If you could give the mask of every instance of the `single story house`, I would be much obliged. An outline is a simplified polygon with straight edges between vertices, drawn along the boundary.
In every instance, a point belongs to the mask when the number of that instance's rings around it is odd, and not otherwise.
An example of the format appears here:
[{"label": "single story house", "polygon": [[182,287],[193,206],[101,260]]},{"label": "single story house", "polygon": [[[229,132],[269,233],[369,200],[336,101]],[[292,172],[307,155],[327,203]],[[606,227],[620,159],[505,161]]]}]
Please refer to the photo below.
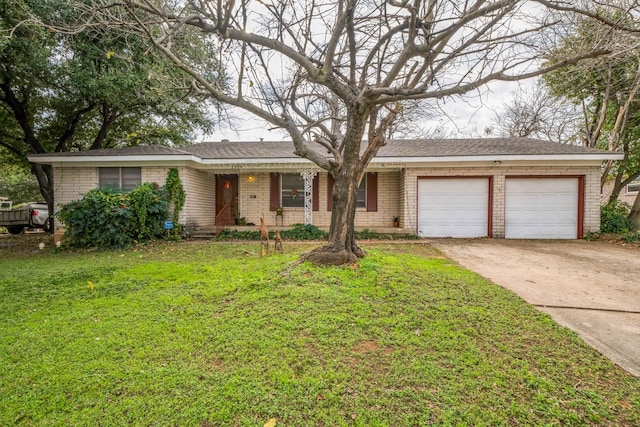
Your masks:
[{"label": "single story house", "polygon": [[[622,158],[621,154],[524,138],[490,138],[486,139],[434,139],[390,140],[371,162],[359,190],[356,227],[382,230],[390,228],[397,216],[400,230],[426,237],[467,237],[576,239],[600,227],[600,175],[602,161]],[[190,231],[204,231],[239,222],[257,223],[263,211],[268,225],[288,226],[298,223],[311,223],[321,228],[328,228],[332,209],[332,177],[311,162],[293,154],[293,143],[285,141],[233,142],[225,140],[195,144],[185,147],[143,146],[115,149],[32,155],[29,161],[52,165],[56,207],[79,198],[88,190],[105,184],[129,190],[142,182],[156,182],[162,186],[169,168],[178,168],[186,194],[186,202],[179,221]]]}]

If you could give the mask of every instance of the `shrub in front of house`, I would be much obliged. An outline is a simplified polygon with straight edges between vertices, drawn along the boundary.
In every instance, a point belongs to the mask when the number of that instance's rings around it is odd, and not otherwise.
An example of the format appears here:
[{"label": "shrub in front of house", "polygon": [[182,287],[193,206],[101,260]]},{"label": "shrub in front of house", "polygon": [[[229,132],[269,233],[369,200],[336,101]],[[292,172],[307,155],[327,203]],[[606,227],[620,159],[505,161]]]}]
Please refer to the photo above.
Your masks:
[{"label": "shrub in front of house", "polygon": [[86,193],[83,198],[71,202],[63,206],[57,217],[65,226],[65,238],[68,244],[74,247],[125,248],[137,242],[147,241],[164,236],[164,222],[168,215],[169,204],[162,190],[154,183],[143,183],[131,192],[125,192],[103,189],[94,189]]},{"label": "shrub in front of house", "polygon": [[324,240],[328,238],[328,233],[311,224],[296,224],[290,229],[281,231],[281,237],[286,240],[302,241],[309,240]]},{"label": "shrub in front of house", "polygon": [[[324,240],[328,239],[328,233],[311,224],[293,224],[289,229],[280,231],[281,237],[286,241],[295,241]],[[366,229],[354,232],[356,239],[361,240],[419,240],[418,236],[411,234],[381,233]],[[256,230],[237,230],[225,228],[215,240],[260,240],[260,232]],[[269,238],[273,239],[275,235],[274,230],[269,230]]]},{"label": "shrub in front of house", "polygon": [[632,229],[632,223],[629,221],[628,216],[631,208],[626,203],[615,201],[616,202],[609,203],[601,207],[601,227],[600,232],[603,233],[628,234]]},{"label": "shrub in front of house", "polygon": [[[300,224],[294,224],[290,229],[280,231],[282,239],[292,241],[323,240],[328,237],[328,233],[311,224],[306,225]],[[256,230],[245,230],[223,229],[219,236],[215,240],[260,240],[260,232]],[[269,238],[274,240],[275,234],[275,230],[269,230]]]}]

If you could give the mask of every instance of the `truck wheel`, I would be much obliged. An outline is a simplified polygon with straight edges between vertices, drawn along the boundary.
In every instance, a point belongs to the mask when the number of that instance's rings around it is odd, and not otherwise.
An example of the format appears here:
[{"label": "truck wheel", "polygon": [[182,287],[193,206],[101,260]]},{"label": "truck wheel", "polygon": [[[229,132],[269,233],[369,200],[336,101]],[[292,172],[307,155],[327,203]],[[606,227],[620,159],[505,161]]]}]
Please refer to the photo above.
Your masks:
[{"label": "truck wheel", "polygon": [[16,235],[20,234],[24,232],[24,227],[22,226],[11,226],[6,228],[8,230],[10,234]]}]

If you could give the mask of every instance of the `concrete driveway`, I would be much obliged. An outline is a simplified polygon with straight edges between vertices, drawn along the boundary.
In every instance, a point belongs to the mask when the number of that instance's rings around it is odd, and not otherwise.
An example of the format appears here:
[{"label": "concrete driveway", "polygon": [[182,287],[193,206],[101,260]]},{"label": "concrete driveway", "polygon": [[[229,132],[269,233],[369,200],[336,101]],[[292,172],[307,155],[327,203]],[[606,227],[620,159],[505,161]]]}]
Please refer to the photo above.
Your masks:
[{"label": "concrete driveway", "polygon": [[640,377],[640,249],[620,247],[604,242],[570,241],[535,241],[479,239],[469,240],[439,239],[429,242],[459,264],[516,293],[526,301],[552,316],[555,321],[575,331],[590,345],[631,374]]}]

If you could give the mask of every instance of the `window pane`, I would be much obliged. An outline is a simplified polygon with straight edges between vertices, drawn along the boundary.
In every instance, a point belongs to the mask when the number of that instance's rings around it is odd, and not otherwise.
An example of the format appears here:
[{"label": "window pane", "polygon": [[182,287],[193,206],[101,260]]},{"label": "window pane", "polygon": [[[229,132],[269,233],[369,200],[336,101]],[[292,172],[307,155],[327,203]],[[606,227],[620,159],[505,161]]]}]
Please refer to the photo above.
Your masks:
[{"label": "window pane", "polygon": [[132,190],[141,184],[141,168],[137,167],[125,167],[121,168],[122,178],[122,189],[127,190]]},{"label": "window pane", "polygon": [[108,188],[122,190],[131,190],[137,187],[141,182],[141,167],[135,167],[121,168],[115,167],[104,167],[99,169],[99,188]]},{"label": "window pane", "polygon": [[356,207],[358,207],[362,208],[366,207],[366,179],[367,179],[366,175],[365,175],[360,184],[357,191],[357,202]]},{"label": "window pane", "polygon": [[120,186],[120,181],[119,168],[115,167],[100,167],[99,170],[99,188],[105,188],[118,189]]},{"label": "window pane", "polygon": [[304,181],[301,175],[297,174],[281,174],[281,199],[283,207],[304,207]]},{"label": "window pane", "polygon": [[640,191],[640,182],[635,182],[635,181],[627,185],[627,193],[637,192]]}]

